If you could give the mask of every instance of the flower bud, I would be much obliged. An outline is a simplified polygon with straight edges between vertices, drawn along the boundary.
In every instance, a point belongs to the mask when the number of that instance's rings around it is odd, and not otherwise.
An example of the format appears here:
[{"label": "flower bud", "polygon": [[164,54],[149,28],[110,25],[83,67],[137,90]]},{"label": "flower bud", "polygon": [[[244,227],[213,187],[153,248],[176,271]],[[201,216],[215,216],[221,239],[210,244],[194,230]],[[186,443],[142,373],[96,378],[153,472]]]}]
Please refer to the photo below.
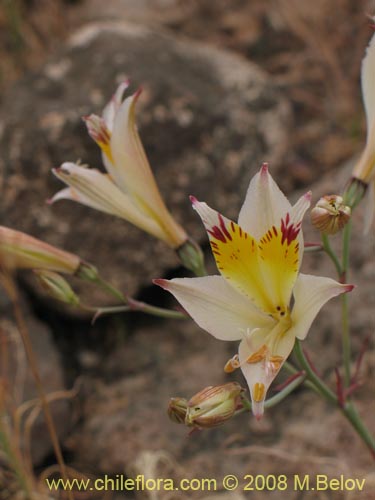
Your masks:
[{"label": "flower bud", "polygon": [[206,275],[204,264],[204,256],[202,251],[198,244],[191,239],[187,239],[179,248],[177,248],[176,252],[182,263],[185,267],[193,272],[197,276],[202,276]]},{"label": "flower bud", "polygon": [[99,274],[97,268],[91,264],[83,261],[81,261],[79,266],[75,274],[77,277],[86,281],[92,282],[96,282],[99,278]]},{"label": "flower bud", "polygon": [[24,233],[0,225],[0,266],[7,270],[24,269],[37,269],[52,270],[58,272],[70,274],[74,274],[80,265],[80,260],[78,256],[55,247]]},{"label": "flower bud", "polygon": [[187,406],[188,404],[186,399],[176,397],[178,398],[171,398],[168,407],[167,412],[170,419],[171,420],[176,423],[183,424],[185,423],[185,421],[187,410]]},{"label": "flower bud", "polygon": [[311,212],[311,222],[318,230],[325,234],[335,234],[344,227],[349,220],[351,215],[351,208],[343,203],[343,197],[336,195],[326,195],[321,198]]},{"label": "flower bud", "polygon": [[185,421],[186,425],[202,428],[211,428],[222,424],[231,418],[237,409],[241,406],[240,395],[243,390],[241,386],[236,382],[229,383],[217,386],[210,386],[204,389],[191,398],[188,403],[186,417]]},{"label": "flower bud", "polygon": [[74,306],[78,306],[80,301],[79,298],[72,289],[67,281],[60,275],[54,272],[41,270],[36,270],[35,273],[41,285],[48,295],[49,295],[55,299],[60,301]]}]

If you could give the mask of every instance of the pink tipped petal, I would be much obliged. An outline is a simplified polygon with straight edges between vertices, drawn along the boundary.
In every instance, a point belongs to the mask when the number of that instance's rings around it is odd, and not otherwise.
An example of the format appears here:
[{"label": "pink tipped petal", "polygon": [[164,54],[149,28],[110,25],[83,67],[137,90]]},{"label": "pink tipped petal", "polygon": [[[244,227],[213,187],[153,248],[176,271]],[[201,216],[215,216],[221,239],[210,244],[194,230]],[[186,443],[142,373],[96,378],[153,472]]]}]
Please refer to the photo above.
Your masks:
[{"label": "pink tipped petal", "polygon": [[249,186],[244,203],[239,214],[238,224],[246,231],[257,239],[261,237],[273,226],[279,227],[281,218],[291,209],[291,205],[279,188],[269,173],[267,164],[263,164],[261,170],[252,179]]},{"label": "pink tipped petal", "polygon": [[121,105],[123,100],[123,96],[129,85],[129,80],[126,80],[119,85],[116,91],[112,97],[110,101],[104,109],[102,115],[103,118],[109,130],[112,131],[116,114]]},{"label": "pink tipped petal", "polygon": [[293,291],[295,301],[291,316],[292,322],[291,331],[293,335],[301,340],[305,338],[310,328],[313,321],[324,304],[330,299],[343,293],[347,293],[353,289],[353,285],[341,284],[330,278],[307,275],[301,273],[298,277]]},{"label": "pink tipped petal", "polygon": [[298,270],[301,266],[304,249],[304,243],[303,234],[301,230],[300,230],[302,223],[303,218],[311,203],[312,195],[311,191],[309,191],[299,198],[299,199],[291,209],[290,212],[290,220],[294,227],[298,227],[298,231],[297,240],[299,244],[299,251],[298,255],[299,259],[298,266]]},{"label": "pink tipped petal", "polygon": [[257,311],[246,298],[242,296],[229,286],[221,276],[209,276],[200,278],[185,278],[169,280],[158,279],[153,282],[172,293],[198,325],[215,337],[222,340],[239,340],[256,327],[270,327],[275,321]]},{"label": "pink tipped petal", "polygon": [[93,114],[82,118],[86,125],[89,134],[94,141],[100,146],[105,148],[109,144],[110,138],[110,132],[103,118]]}]

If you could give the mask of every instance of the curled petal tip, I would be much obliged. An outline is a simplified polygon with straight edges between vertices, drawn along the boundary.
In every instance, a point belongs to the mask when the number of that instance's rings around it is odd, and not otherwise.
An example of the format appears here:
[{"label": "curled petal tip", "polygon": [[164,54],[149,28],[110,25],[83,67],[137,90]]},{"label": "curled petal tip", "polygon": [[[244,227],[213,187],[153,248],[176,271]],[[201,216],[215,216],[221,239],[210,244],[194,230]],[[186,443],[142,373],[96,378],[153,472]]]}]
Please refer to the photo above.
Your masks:
[{"label": "curled petal tip", "polygon": [[168,280],[162,279],[153,279],[152,281],[155,285],[159,286],[164,289],[167,289],[168,287]]},{"label": "curled petal tip", "polygon": [[353,290],[355,287],[356,289],[356,285],[348,284],[346,285],[345,286],[345,292],[349,292]]},{"label": "curled petal tip", "polygon": [[307,201],[311,201],[312,197],[312,191],[309,191],[305,193],[304,197]]},{"label": "curled petal tip", "polygon": [[268,162],[263,162],[261,168],[261,174],[265,175],[268,174],[269,169],[269,165]]},{"label": "curled petal tip", "polygon": [[133,95],[133,96],[134,101],[138,101],[137,100],[141,94],[143,90],[143,87],[140,86]]},{"label": "curled petal tip", "polygon": [[53,198],[49,198],[45,200],[45,203],[48,205],[52,205],[53,203]]},{"label": "curled petal tip", "polygon": [[189,198],[193,206],[198,203],[198,202],[197,198],[191,195],[190,194]]}]

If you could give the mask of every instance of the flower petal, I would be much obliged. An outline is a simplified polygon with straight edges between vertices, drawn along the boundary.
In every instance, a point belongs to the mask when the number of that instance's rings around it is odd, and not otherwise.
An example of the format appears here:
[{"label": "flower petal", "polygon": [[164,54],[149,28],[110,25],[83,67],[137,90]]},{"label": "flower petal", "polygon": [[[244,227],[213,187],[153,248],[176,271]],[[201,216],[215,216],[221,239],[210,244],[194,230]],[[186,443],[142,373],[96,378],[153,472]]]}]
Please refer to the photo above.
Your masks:
[{"label": "flower petal", "polygon": [[371,133],[371,129],[375,126],[375,93],[374,89],[375,73],[375,36],[374,34],[367,48],[366,54],[362,62],[361,77],[362,93],[367,121],[367,138],[369,139]]},{"label": "flower petal", "polygon": [[[267,293],[272,303],[279,313],[284,315],[289,305],[292,291],[299,269],[303,254],[303,241],[301,227],[303,216],[310,204],[311,196],[310,192],[302,196],[292,208],[286,213],[285,217],[281,219],[281,225],[277,226],[272,226],[261,238],[259,244],[259,269],[263,278],[262,282],[267,284]],[[275,313],[272,309],[270,312]]]},{"label": "flower petal", "polygon": [[128,221],[149,233],[163,240],[166,237],[164,233],[154,220],[146,216],[135,206],[130,198],[117,188],[109,176],[101,173],[100,171],[79,166],[73,163],[66,162],[58,169],[53,169],[53,173],[70,187],[59,192],[50,200],[52,203],[58,200],[65,199],[70,199],[81,203],[90,207],[119,217]]},{"label": "flower petal", "polygon": [[364,227],[364,234],[367,234],[370,230],[372,223],[374,219],[375,209],[375,179],[369,184],[368,188],[368,192],[366,198],[365,210]]},{"label": "flower petal", "polygon": [[259,269],[259,260],[258,256],[259,252],[257,241],[234,222],[224,217],[219,213],[211,208],[205,203],[197,200],[191,196],[193,207],[199,214],[206,228],[210,241],[213,254],[220,272],[227,282],[254,303],[256,307],[265,312],[272,312],[274,308],[274,304],[270,301],[267,291],[267,287],[264,286],[263,277]]},{"label": "flower petal", "polygon": [[220,273],[227,279],[230,284],[252,300],[256,307],[267,313],[282,317],[286,314],[294,284],[297,276],[300,260],[299,255],[300,251],[298,238],[300,233],[302,218],[310,202],[311,194],[307,193],[293,206],[277,226],[271,226],[258,242],[248,233],[243,231],[241,227],[210,208],[206,203],[199,202],[192,197],[193,206],[200,215],[208,233],[213,253]]},{"label": "flower petal", "polygon": [[268,166],[265,162],[259,171],[252,179],[249,186],[244,203],[239,214],[238,224],[246,231],[251,234],[257,239],[261,238],[272,226],[279,227],[281,218],[291,209],[291,205],[279,188],[268,171]]},{"label": "flower petal", "polygon": [[353,170],[353,176],[361,180],[366,184],[373,180],[375,175],[375,93],[374,89],[375,73],[375,35],[373,35],[366,52],[366,54],[362,62],[361,80],[362,90],[362,95],[365,109],[367,124],[367,134],[366,145],[359,160]]},{"label": "flower petal", "polygon": [[240,340],[250,331],[257,327],[263,327],[272,328],[275,322],[273,319],[255,309],[249,301],[235,290],[220,276],[209,276],[200,278],[180,278],[169,280],[157,279],[154,283],[171,292],[191,316],[198,325],[215,337],[221,340]]},{"label": "flower petal", "polygon": [[285,331],[284,327],[278,323],[272,330],[256,329],[242,341],[239,347],[239,360],[241,365],[241,369],[248,384],[251,396],[253,413],[258,420],[264,413],[264,403],[268,389],[272,382],[275,378],[292,350],[296,339],[290,330]]},{"label": "flower petal", "polygon": [[330,278],[307,275],[300,273],[296,282],[293,292],[295,301],[291,316],[292,322],[291,333],[296,337],[302,340],[306,337],[313,321],[323,305],[332,298],[343,293],[351,291],[354,287],[353,285],[341,284]]},{"label": "flower petal", "polygon": [[130,195],[135,205],[149,217],[155,220],[165,233],[164,239],[172,248],[178,248],[188,239],[184,230],[175,221],[166,207],[161,196],[152,172],[136,127],[135,118],[135,107],[140,91],[125,99],[118,110],[114,119],[112,134],[110,141],[110,155],[104,153],[103,160],[107,169],[120,189]]},{"label": "flower petal", "polygon": [[129,86],[129,81],[127,80],[121,83],[120,83],[114,94],[109,102],[104,109],[102,114],[102,118],[104,119],[106,125],[110,132],[112,132],[114,124],[115,117],[117,112],[122,104],[123,98],[125,92]]}]

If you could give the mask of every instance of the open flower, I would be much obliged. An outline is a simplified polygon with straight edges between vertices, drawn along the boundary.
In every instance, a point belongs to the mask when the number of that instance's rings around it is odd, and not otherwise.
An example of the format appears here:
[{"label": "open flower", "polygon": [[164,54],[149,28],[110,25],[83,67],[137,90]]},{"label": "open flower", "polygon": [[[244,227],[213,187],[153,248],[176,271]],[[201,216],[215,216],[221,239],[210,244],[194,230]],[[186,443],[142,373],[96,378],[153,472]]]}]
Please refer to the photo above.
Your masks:
[{"label": "open flower", "polygon": [[80,257],[60,249],[48,244],[25,233],[17,231],[7,227],[0,226],[0,267],[6,270],[25,269],[40,269],[54,271],[69,274],[74,274],[79,270],[81,263]]},{"label": "open flower", "polygon": [[375,86],[375,35],[373,35],[362,63],[361,77],[362,95],[366,115],[367,127],[367,135],[365,147],[359,160],[355,166],[352,174],[354,179],[363,185],[368,191],[367,207],[365,217],[365,231],[369,231],[375,212]]},{"label": "open flower", "polygon": [[261,417],[267,390],[292,350],[296,338],[304,340],[315,317],[323,305],[332,297],[351,290],[354,286],[341,284],[329,278],[312,276],[299,273],[304,248],[301,227],[302,218],[310,204],[311,193],[304,194],[293,207],[280,190],[268,172],[268,168],[266,163],[251,181],[244,204],[240,212],[238,224],[229,220],[205,204],[192,198],[193,206],[201,217],[209,237],[213,254],[221,275],[198,278],[187,278],[168,280],[159,279],[154,282],[172,293],[197,323],[201,327],[218,339],[232,341],[241,340],[238,353],[227,363],[225,370],[229,372],[240,367],[247,381],[251,395],[253,412],[257,418]]},{"label": "open flower", "polygon": [[102,117],[91,115],[84,118],[90,135],[101,148],[103,162],[108,174],[69,162],[64,163],[61,167],[53,170],[54,174],[69,186],[56,194],[50,201],[54,202],[61,199],[70,199],[99,210],[125,219],[143,230],[165,242],[174,249],[181,247],[188,239],[184,230],[173,218],[166,207],[158,189],[137,130],[135,119],[135,107],[140,91],[122,101],[123,95],[128,83],[123,83],[118,88],[109,104],[105,107]]}]

